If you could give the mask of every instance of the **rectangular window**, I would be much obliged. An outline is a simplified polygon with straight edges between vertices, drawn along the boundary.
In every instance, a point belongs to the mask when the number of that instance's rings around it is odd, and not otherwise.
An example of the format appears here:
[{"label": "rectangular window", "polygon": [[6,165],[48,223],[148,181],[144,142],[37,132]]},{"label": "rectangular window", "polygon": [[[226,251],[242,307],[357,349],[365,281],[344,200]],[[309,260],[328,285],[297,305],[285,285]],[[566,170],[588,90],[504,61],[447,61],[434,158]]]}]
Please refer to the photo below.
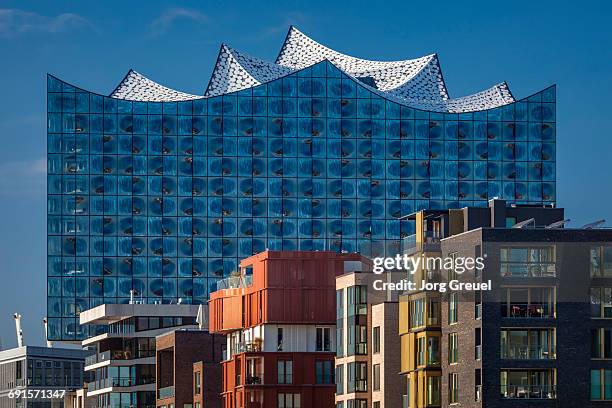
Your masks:
[{"label": "rectangular window", "polygon": [[449,376],[449,402],[450,404],[457,403],[459,402],[458,397],[458,373],[450,373]]},{"label": "rectangular window", "polygon": [[458,333],[451,333],[448,335],[449,353],[449,364],[457,363],[458,361]]},{"label": "rectangular window", "polygon": [[437,376],[431,376],[427,378],[427,394],[426,394],[428,406],[439,406],[441,399],[441,377]]},{"label": "rectangular window", "polygon": [[373,408],[379,408],[381,407],[380,402],[381,401],[376,401],[374,402],[373,403]]},{"label": "rectangular window", "polygon": [[507,370],[503,369],[500,373],[501,394],[502,398],[509,399],[520,399],[524,398],[537,399],[556,399],[556,374],[554,369],[517,369]]},{"label": "rectangular window", "polygon": [[349,393],[356,392],[367,392],[367,363],[363,362],[353,362],[348,364],[348,385],[347,390]]},{"label": "rectangular window", "polygon": [[591,330],[591,358],[600,359],[612,359],[612,329],[608,328],[596,328]]},{"label": "rectangular window", "polygon": [[200,373],[199,371],[195,373],[194,384],[194,393],[195,395],[199,395],[201,392],[201,371]]},{"label": "rectangular window", "polygon": [[333,384],[334,382],[333,361],[316,361],[315,364],[316,384]]},{"label": "rectangular window", "polygon": [[428,337],[427,342],[427,365],[440,365],[440,337],[431,336],[433,337]]},{"label": "rectangular window", "polygon": [[373,390],[375,391],[379,391],[380,389],[380,364],[375,364],[373,367]]},{"label": "rectangular window", "polygon": [[500,270],[503,277],[556,277],[555,258],[555,246],[546,246],[544,247],[508,247],[500,249]]},{"label": "rectangular window", "polygon": [[277,330],[277,351],[283,351],[283,344],[284,332],[282,327],[278,327]]},{"label": "rectangular window", "polygon": [[331,351],[331,328],[327,327],[316,327],[316,351]]},{"label": "rectangular window", "polygon": [[529,359],[533,360],[546,359],[552,359],[556,358],[556,330],[552,328],[550,329],[502,329],[500,333],[500,354],[502,359]]},{"label": "rectangular window", "polygon": [[590,263],[591,277],[612,277],[612,246],[607,245],[605,246],[599,246],[591,248],[590,253]]},{"label": "rectangular window", "polygon": [[376,354],[380,352],[380,326],[377,326],[373,328],[373,353]]},{"label": "rectangular window", "polygon": [[282,393],[278,393],[277,396],[278,404],[278,408],[301,408],[301,394]]},{"label": "rectangular window", "polygon": [[454,292],[449,295],[449,307],[448,322],[449,324],[453,324],[458,322],[458,292]]},{"label": "rectangular window", "polygon": [[415,328],[420,327],[425,325],[425,299],[417,299],[410,302],[410,327]]},{"label": "rectangular window", "polygon": [[551,287],[534,287],[530,288],[520,287],[509,287],[502,289],[502,294],[501,313],[502,317],[517,318],[555,318],[555,288]]},{"label": "rectangular window", "polygon": [[335,377],[336,381],[336,394],[341,395],[344,393],[344,373],[345,369],[343,368],[346,367],[342,364],[337,366],[336,367]]},{"label": "rectangular window", "polygon": [[278,384],[292,384],[292,360],[278,360],[277,364]]},{"label": "rectangular window", "polygon": [[426,338],[424,337],[419,337],[421,338],[417,338],[417,351],[416,360],[417,366],[421,366],[425,365],[425,350]]}]

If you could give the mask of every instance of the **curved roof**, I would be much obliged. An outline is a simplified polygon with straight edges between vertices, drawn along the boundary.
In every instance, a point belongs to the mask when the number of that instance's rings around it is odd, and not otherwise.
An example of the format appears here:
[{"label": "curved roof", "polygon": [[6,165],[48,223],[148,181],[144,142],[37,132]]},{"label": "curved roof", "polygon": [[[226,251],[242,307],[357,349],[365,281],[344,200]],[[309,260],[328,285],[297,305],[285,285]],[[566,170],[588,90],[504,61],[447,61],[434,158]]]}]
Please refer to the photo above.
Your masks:
[{"label": "curved roof", "polygon": [[382,96],[401,104],[420,109],[438,112],[469,112],[489,109],[516,102],[505,82],[471,95],[450,99],[444,80],[437,55],[431,54],[420,58],[396,61],[373,61],[349,56],[331,49],[313,40],[293,26],[291,26],[275,63],[256,58],[240,52],[225,44],[221,46],[214,69],[204,95],[195,95],[171,89],[155,82],[132,70],[125,77],[110,96],[114,98],[142,101],[181,101],[217,96],[246,89],[281,78],[299,70],[312,66],[323,61],[328,61],[347,75],[358,81],[361,85]]},{"label": "curved roof", "polygon": [[292,26],[289,31],[276,61],[279,65],[297,69],[305,68],[326,59],[348,74],[357,78],[368,77],[372,79],[377,89],[395,94],[399,96],[420,99],[447,99],[448,95],[436,54],[430,55],[415,59],[395,61],[375,61],[358,58],[346,55],[331,49],[315,41]]},{"label": "curved roof", "polygon": [[215,96],[248,88],[282,77],[294,71],[294,69],[282,66],[241,53],[225,44],[222,44],[214,69],[207,88],[204,95],[208,97]]},{"label": "curved roof", "polygon": [[181,101],[202,98],[203,96],[194,95],[171,89],[149,79],[143,75],[131,69],[120,83],[110,95],[113,98],[137,101],[160,102],[173,101]]}]

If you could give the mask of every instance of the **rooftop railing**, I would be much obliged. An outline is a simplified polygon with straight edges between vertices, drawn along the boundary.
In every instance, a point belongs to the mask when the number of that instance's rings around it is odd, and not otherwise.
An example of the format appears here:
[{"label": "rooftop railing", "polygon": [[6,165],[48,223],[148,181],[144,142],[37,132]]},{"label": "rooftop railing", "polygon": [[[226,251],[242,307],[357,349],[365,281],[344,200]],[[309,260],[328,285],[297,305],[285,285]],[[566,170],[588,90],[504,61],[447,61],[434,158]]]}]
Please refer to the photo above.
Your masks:
[{"label": "rooftop railing", "polygon": [[241,288],[248,287],[252,286],[252,275],[244,275],[242,276],[234,276],[223,279],[217,281],[217,290],[229,289],[234,288]]}]

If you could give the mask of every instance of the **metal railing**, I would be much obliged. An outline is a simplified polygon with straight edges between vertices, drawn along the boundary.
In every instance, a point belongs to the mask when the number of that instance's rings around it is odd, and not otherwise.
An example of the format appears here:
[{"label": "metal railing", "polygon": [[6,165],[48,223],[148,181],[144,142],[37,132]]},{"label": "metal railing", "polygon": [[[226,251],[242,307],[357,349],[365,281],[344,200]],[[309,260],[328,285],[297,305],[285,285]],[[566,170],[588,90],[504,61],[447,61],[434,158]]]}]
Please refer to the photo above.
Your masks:
[{"label": "metal railing", "polygon": [[[439,250],[440,246],[440,240],[442,237],[439,232],[431,231],[425,231],[423,234],[423,241],[419,243],[422,244],[423,250],[428,250],[432,251]],[[413,234],[406,237],[401,240],[401,247],[402,253],[408,255],[413,254],[417,251],[418,245],[417,238],[417,234]]]},{"label": "metal railing", "polygon": [[169,386],[165,387],[158,389],[158,399],[160,399],[169,398],[174,396],[174,386]]},{"label": "metal railing", "polygon": [[556,385],[533,385],[529,386],[525,385],[501,385],[501,398],[510,399],[556,399]]},{"label": "metal railing", "polygon": [[482,385],[477,385],[475,388],[475,399],[476,401],[480,401],[482,398]]},{"label": "metal railing", "polygon": [[536,360],[543,359],[556,359],[555,347],[551,346],[507,346],[501,348],[501,359],[532,359]]},{"label": "metal railing", "polygon": [[248,385],[259,385],[263,384],[263,374],[257,374],[255,375],[247,375],[245,384]]}]

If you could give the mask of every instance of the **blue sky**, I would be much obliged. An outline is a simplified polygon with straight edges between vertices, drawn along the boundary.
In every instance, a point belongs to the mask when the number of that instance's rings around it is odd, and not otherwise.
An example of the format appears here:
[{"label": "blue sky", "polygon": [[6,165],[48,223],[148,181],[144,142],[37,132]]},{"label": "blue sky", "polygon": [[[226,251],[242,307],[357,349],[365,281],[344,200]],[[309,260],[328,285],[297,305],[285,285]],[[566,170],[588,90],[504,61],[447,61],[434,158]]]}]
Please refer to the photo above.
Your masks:
[{"label": "blue sky", "polygon": [[389,1],[381,2],[288,1],[176,2],[164,1],[44,2],[40,1],[0,1],[0,130],[3,147],[0,151],[0,260],[0,337],[5,348],[16,344],[11,314],[18,310],[24,317],[25,340],[30,344],[42,344],[46,289],[46,206],[45,193],[46,115],[45,76],[47,72],[86,89],[109,94],[131,67],[163,84],[192,93],[203,93],[222,41],[249,54],[273,61],[291,23],[318,41],[347,54],[373,59],[405,59],[438,52],[451,97],[473,93],[506,79],[516,97],[524,97],[555,82],[558,86],[557,184],[559,206],[565,207],[574,227],[602,217],[612,222],[612,170],[612,118],[609,96],[612,89],[612,30],[609,25],[612,3],[600,1],[566,2],[562,1],[464,2],[451,1],[423,2]]}]

